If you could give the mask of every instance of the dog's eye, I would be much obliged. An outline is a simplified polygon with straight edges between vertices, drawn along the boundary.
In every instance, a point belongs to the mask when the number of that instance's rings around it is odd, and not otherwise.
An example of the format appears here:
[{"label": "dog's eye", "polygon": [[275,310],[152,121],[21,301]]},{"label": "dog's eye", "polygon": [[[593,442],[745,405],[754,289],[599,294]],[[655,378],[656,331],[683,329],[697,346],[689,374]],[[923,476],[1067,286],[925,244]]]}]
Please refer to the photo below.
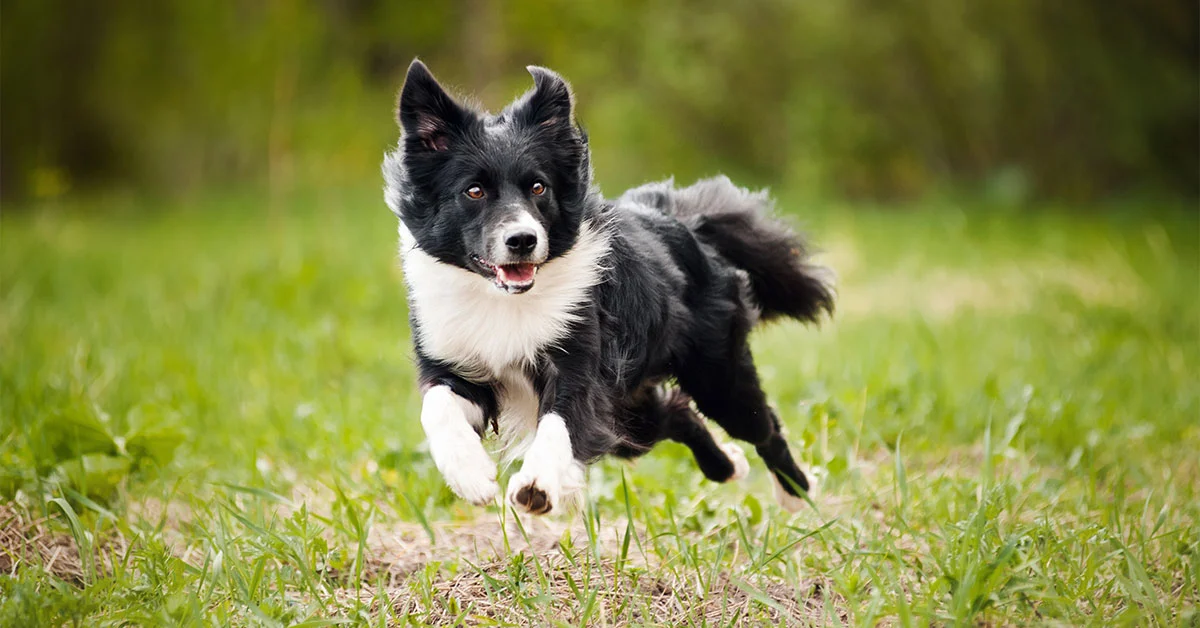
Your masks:
[{"label": "dog's eye", "polygon": [[479,200],[485,197],[485,193],[482,187],[478,185],[472,185],[464,192],[467,197],[473,200]]},{"label": "dog's eye", "polygon": [[546,190],[546,186],[541,182],[539,181],[534,183],[531,187],[531,193],[536,196],[542,196]]}]

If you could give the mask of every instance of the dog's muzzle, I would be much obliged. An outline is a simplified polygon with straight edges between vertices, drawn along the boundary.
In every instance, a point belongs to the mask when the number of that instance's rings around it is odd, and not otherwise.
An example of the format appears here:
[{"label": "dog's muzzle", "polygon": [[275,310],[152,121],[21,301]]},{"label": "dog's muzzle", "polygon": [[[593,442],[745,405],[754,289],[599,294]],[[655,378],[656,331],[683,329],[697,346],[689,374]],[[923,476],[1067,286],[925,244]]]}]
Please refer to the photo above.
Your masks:
[{"label": "dog's muzzle", "polygon": [[546,260],[548,253],[548,240],[544,227],[526,213],[519,219],[498,230],[498,234],[492,247],[494,251],[489,261],[476,257],[475,261],[492,276],[495,284],[498,288],[509,294],[519,294],[527,291],[533,287],[538,268]]}]

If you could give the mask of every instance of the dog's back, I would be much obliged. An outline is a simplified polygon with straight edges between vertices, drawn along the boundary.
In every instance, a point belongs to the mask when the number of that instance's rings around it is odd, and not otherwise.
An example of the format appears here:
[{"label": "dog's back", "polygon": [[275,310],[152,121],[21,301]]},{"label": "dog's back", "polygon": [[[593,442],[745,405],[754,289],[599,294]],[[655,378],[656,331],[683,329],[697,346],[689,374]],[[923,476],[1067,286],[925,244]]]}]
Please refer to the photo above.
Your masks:
[{"label": "dog's back", "polygon": [[643,185],[622,195],[613,206],[614,235],[605,280],[594,287],[597,303],[605,315],[600,317],[602,367],[617,368],[607,373],[615,403],[616,433],[620,442],[612,453],[630,457],[640,455],[664,439],[676,440],[691,448],[703,473],[717,482],[741,477],[743,456],[737,448],[715,442],[702,419],[717,421],[731,436],[753,444],[778,481],[780,499],[795,508],[809,484],[787,447],[778,418],[761,388],[748,342],[748,334],[758,321],[786,317],[812,322],[835,307],[830,272],[809,262],[807,249],[801,237],[771,216],[771,201],[764,192],[752,193],[719,176],[677,190],[670,181]]},{"label": "dog's back", "polygon": [[629,190],[621,197],[622,201],[652,207],[679,220],[702,242],[712,247],[727,261],[748,275],[753,297],[764,321],[783,316],[814,323],[823,312],[832,314],[834,307],[833,277],[829,269],[809,263],[808,247],[801,237],[770,215],[773,203],[765,191],[753,192],[735,185],[724,175],[699,181],[686,188],[675,188],[671,181],[652,183]]}]

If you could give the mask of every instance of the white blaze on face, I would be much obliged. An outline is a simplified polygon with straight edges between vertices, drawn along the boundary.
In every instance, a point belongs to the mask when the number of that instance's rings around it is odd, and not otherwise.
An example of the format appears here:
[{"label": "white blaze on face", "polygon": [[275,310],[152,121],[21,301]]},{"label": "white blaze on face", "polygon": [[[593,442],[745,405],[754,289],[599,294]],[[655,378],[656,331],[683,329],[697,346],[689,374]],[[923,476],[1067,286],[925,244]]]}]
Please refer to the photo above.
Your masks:
[{"label": "white blaze on face", "polygon": [[[548,237],[543,226],[528,210],[519,209],[515,218],[506,221],[495,228],[494,240],[491,245],[490,261],[493,265],[498,289],[511,294],[522,294],[533,286],[539,265],[548,257]],[[532,236],[535,241],[531,250],[514,250],[508,246],[511,240],[518,237],[525,239]]]},{"label": "white blaze on face", "polygon": [[[506,258],[508,250],[505,241],[507,235],[517,230],[530,230],[537,236],[537,244],[533,252],[527,258],[533,263],[541,263],[547,258],[549,245],[547,232],[541,222],[536,219],[529,211],[521,210],[515,219],[504,223],[497,231],[499,241],[495,243],[495,250],[504,252],[496,256],[499,264],[507,263]],[[524,260],[511,260],[515,262]]]}]

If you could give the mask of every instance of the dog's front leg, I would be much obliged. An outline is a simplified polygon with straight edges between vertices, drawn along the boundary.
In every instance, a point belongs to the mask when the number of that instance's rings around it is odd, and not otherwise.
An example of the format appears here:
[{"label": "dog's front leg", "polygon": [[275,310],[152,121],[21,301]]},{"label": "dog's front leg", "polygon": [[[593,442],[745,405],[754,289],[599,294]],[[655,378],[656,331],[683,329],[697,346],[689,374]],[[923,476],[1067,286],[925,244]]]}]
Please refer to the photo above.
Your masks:
[{"label": "dog's front leg", "polygon": [[484,426],[484,412],[479,406],[456,394],[448,385],[442,384],[430,387],[424,395],[421,419],[433,461],[448,485],[456,495],[477,505],[484,505],[493,501],[499,489],[496,479],[497,471],[496,465],[482,445],[480,435]]},{"label": "dog's front leg", "polygon": [[591,353],[572,347],[557,356],[555,363],[543,365],[534,382],[538,391],[540,417],[534,438],[525,455],[521,469],[510,479],[506,493],[507,501],[520,511],[538,514],[560,511],[581,495],[586,483],[586,463],[610,452],[617,441],[611,426],[611,410],[608,399],[598,384],[598,367],[587,359]]},{"label": "dog's front leg", "polygon": [[544,415],[540,418],[535,436],[526,454],[521,469],[508,481],[507,500],[519,510],[535,514],[546,514],[556,509],[561,509],[573,498],[579,495],[585,484],[585,467],[574,456],[570,433],[562,416],[553,412]]}]

